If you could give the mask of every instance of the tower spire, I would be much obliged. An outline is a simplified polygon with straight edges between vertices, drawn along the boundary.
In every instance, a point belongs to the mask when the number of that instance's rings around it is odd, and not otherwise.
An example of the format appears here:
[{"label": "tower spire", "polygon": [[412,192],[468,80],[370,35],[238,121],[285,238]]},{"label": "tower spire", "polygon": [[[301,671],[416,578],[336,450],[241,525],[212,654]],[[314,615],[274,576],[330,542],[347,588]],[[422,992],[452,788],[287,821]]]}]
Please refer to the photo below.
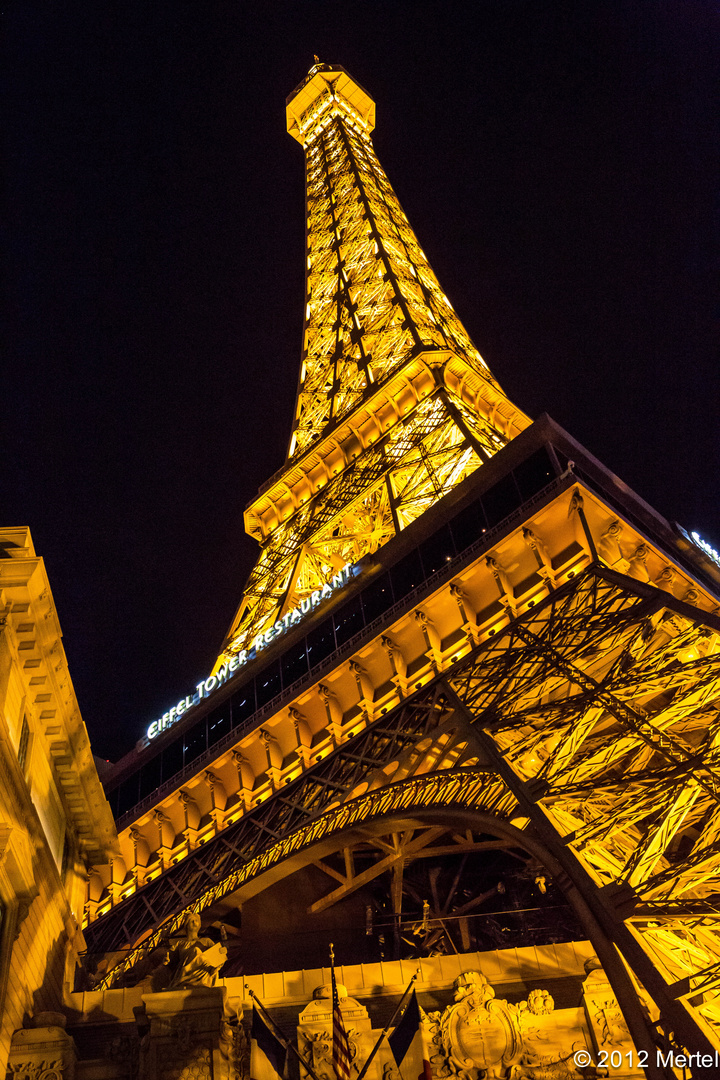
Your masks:
[{"label": "tower spire", "polygon": [[492,376],[442,290],[376,156],[370,137],[375,121],[375,103],[341,67],[317,64],[287,102],[288,131],[303,145],[306,153],[307,227],[306,311],[301,372],[289,458],[301,453],[410,356],[429,349],[450,348],[462,356],[481,378],[494,384]]},{"label": "tower spire", "polygon": [[264,546],[218,661],[246,649],[345,566],[376,550],[407,526],[530,423],[502,392],[443,292],[374,151],[370,135],[375,125],[375,104],[365,90],[340,66],[318,63],[287,99],[287,130],[305,149],[307,212],[306,303],[301,366],[292,432],[286,463],[245,510],[246,530]]}]

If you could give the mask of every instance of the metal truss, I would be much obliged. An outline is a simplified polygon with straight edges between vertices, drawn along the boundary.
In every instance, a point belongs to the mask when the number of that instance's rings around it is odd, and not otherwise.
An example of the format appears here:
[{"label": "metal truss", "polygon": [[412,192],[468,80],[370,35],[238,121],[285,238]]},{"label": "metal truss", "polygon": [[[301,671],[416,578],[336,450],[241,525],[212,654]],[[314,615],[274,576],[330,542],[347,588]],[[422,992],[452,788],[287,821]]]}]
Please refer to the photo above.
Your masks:
[{"label": "metal truss", "polygon": [[[326,851],[367,822],[457,820],[476,814],[487,831],[519,840],[556,878],[581,919],[609,976],[637,1046],[653,1054],[659,1031],[696,1053],[720,1047],[720,619],[665,592],[594,563],[357,735],[337,745],[333,753],[91,924],[84,933],[90,954],[107,958],[102,986],[121,985],[137,962],[178,927],[187,910],[211,914],[268,871],[289,872],[322,843]],[[338,90],[341,70],[319,64],[302,87],[328,76],[314,98],[308,89],[295,123],[307,160],[307,303],[302,364],[291,447],[273,501],[256,532],[264,542],[223,654],[236,652],[344,564],[376,550],[492,456],[526,421],[499,389],[439,286],[371,147],[369,121]],[[637,984],[651,1006],[651,1020],[638,1002]]]},{"label": "metal truss", "polygon": [[419,404],[407,422],[394,426],[386,436],[371,447],[287,521],[279,525],[266,544],[246,584],[241,612],[225,654],[248,648],[255,635],[272,623],[322,584],[347,562],[354,562],[379,548],[469,475],[505,444],[504,436],[472,415],[446,391],[441,391]]},{"label": "metal truss", "polygon": [[667,1028],[698,1051],[717,1046],[720,1017],[720,843],[719,775],[720,625],[717,618],[676,602],[668,604],[666,595],[601,568],[594,568],[572,589],[559,590],[543,607],[510,625],[505,635],[447,679],[447,686],[476,734],[474,743],[493,763],[538,834],[656,1004]]},{"label": "metal truss", "polygon": [[[427,900],[406,882],[405,867],[419,860],[444,858],[462,854],[463,860],[451,883],[444,901],[440,900],[436,881],[431,880],[433,907],[428,903],[428,919],[438,920],[441,928],[443,918],[464,916],[484,903],[487,898],[498,894],[495,887],[463,904],[451,906],[459,886],[465,861],[470,853],[506,850],[513,845],[506,840],[476,839],[471,829],[466,829],[461,833],[452,825],[442,824],[420,825],[416,822],[394,828],[383,823],[373,828],[364,826],[342,846],[343,870],[339,870],[321,858],[313,859],[313,865],[327,875],[334,885],[332,890],[313,903],[307,910],[310,915],[324,911],[386,874],[393,874],[390,892],[393,914],[400,920],[403,909],[402,897],[405,891],[417,902]],[[444,934],[437,922],[432,929],[428,927],[427,954]],[[516,852],[515,857],[526,869],[529,860]],[[362,870],[355,864],[360,861]]]},{"label": "metal truss", "polygon": [[[595,564],[391,712],[283,791],[88,928],[88,946],[92,952],[109,952],[131,944],[154,925],[174,929],[188,906],[203,912],[273,866],[360,823],[400,813],[475,810],[503,822],[525,820],[527,842],[540,839],[555,870],[579,897],[608,941],[616,946],[656,1005],[664,1022],[688,1047],[716,1046],[720,1019],[719,792],[720,620],[661,591]],[[140,953],[134,949],[107,982],[135,963]],[[143,943],[142,951],[158,943],[159,930]]]},{"label": "metal truss", "polygon": [[339,115],[306,147],[307,237],[306,315],[303,360],[290,457],[303,453],[333,423],[353,409],[372,385],[378,385],[412,353],[430,348],[450,348],[464,356],[477,372],[492,382],[492,376],[443,293],[376,156],[369,135],[354,128]]},{"label": "metal truss", "polygon": [[[451,713],[439,691],[426,698],[409,700],[345,743],[302,776],[191,854],[85,929],[86,944],[91,954],[109,954],[131,945],[153,927],[179,924],[188,906],[197,905],[198,912],[233,892],[262,869],[279,861],[275,845],[293,836],[283,858],[333,830],[329,822],[318,823],[331,806],[343,807],[360,789],[387,784],[386,766],[396,764],[393,775],[410,775],[434,765],[439,771],[477,763],[475,754],[466,761],[465,740],[457,735]],[[113,974],[113,980],[138,959],[134,951]],[[474,770],[467,774],[463,789],[483,782]],[[438,784],[438,773],[426,779],[430,794]],[[145,952],[160,936],[159,931],[142,943]],[[496,784],[498,813],[502,803],[500,786]],[[453,774],[447,781],[457,786],[459,774]],[[378,804],[378,813],[384,812],[382,798]]]},{"label": "metal truss", "polygon": [[[263,538],[263,551],[247,582],[242,601],[219,663],[244,647],[342,567],[378,549],[507,443],[507,417],[519,413],[501,391],[441,289],[376,156],[369,136],[342,110],[306,143],[307,217],[306,319],[295,420],[285,475],[296,476],[306,468],[308,451],[334,436],[343,420],[365,410],[381,437],[360,438],[355,450],[345,455],[342,469]],[[376,391],[394,377],[399,377],[413,357],[450,349],[460,372],[452,386],[445,385],[442,371],[429,376],[437,388],[407,413],[401,413],[391,393],[389,402],[376,400]],[[495,404],[482,412],[461,395],[467,373],[490,393]],[[408,376],[402,394],[415,393]],[[503,424],[497,411],[500,401],[507,415]],[[336,444],[320,456],[339,453]]]}]

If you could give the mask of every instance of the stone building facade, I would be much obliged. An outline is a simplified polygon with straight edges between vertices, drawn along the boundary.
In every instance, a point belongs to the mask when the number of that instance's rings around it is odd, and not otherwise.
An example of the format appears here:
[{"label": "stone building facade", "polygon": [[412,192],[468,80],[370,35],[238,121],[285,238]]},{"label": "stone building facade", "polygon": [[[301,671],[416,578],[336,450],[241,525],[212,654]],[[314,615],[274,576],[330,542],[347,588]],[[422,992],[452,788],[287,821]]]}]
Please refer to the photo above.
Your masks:
[{"label": "stone building facade", "polygon": [[118,838],[73,695],[47,579],[26,530],[7,531],[0,568],[0,703],[3,713],[0,879],[4,1053],[17,1080],[247,1080],[250,990],[261,998],[305,1061],[289,1080],[332,1080],[332,1011],[324,962],[331,935],[346,963],[338,970],[354,1080],[410,1080],[424,1072],[421,1060],[398,1072],[384,1047],[365,1074],[362,1066],[414,972],[433,1080],[524,1080],[603,1075],[634,1077],[645,1060],[651,1080],[671,1080],[675,1067],[655,1055],[702,1058],[692,1076],[716,1076],[720,1058],[720,953],[717,747],[720,743],[720,567],[683,530],[665,521],[545,415],[533,423],[502,393],[440,288],[371,146],[375,103],[340,66],[316,63],[288,100],[288,131],[305,147],[308,202],[307,307],[295,420],[287,461],[249,503],[244,520],[262,549],[216,664],[193,692],[188,685],[105,780]]},{"label": "stone building facade", "polygon": [[[352,1076],[357,1078],[413,975],[420,1005],[425,1048],[434,1078],[445,1080],[450,1077],[543,1080],[602,1075],[602,1061],[618,1080],[644,1076],[615,996],[587,941],[557,945],[338,967],[341,1012],[349,1038]],[[248,1080],[253,1075],[249,1049],[251,994],[262,1000],[279,1032],[294,1045],[319,1080],[334,1080],[332,1061],[332,1006],[329,968],[317,968],[219,980],[215,986],[154,992],[146,985],[114,990],[96,990],[72,995],[68,1028],[77,1057],[73,1080]],[[406,1080],[423,1075],[423,1062],[410,1055],[398,1070],[384,1039],[366,1074],[369,1080]],[[286,1074],[293,1080],[306,1080],[311,1074],[292,1056]]]},{"label": "stone building facade", "polygon": [[[68,669],[59,622],[43,560],[36,554],[28,528],[1,529],[0,535],[0,1074],[9,1062],[12,1075],[37,1075],[24,1067],[37,1061],[36,1044],[42,1043],[42,1059],[49,1068],[66,1054],[67,1037],[63,1034],[61,1012],[68,999],[77,960],[84,947],[81,925],[89,864],[110,859],[117,845],[115,828],[79,711]],[[56,1029],[52,1036],[42,1028]]]}]

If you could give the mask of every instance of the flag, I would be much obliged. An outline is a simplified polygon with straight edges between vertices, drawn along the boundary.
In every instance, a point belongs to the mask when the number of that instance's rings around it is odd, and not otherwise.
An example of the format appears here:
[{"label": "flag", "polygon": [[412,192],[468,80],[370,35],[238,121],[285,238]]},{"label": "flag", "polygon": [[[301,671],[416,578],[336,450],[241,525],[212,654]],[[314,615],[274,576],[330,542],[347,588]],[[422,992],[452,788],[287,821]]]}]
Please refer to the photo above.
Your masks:
[{"label": "flag", "polygon": [[337,1080],[350,1080],[350,1065],[351,1061],[349,1040],[343,1022],[336,982],[334,965],[331,961],[332,996],[333,1002],[333,1036],[332,1061]]},{"label": "flag", "polygon": [[432,1073],[423,1035],[420,1012],[415,991],[413,990],[410,1000],[399,1022],[388,1040],[398,1071],[405,1061],[405,1071],[401,1075],[403,1079],[432,1080]]},{"label": "flag", "polygon": [[254,1080],[277,1080],[282,1077],[285,1069],[286,1050],[264,1020],[256,1006],[254,1006],[251,1032],[250,1077]]}]

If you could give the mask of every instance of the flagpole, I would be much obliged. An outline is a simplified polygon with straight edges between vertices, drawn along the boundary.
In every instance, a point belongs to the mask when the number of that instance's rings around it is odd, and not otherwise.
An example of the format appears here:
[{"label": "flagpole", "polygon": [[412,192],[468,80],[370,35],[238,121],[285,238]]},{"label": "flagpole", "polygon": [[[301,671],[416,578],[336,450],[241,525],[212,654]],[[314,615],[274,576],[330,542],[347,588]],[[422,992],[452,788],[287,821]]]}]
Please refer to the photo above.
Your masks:
[{"label": "flagpole", "polygon": [[417,969],[405,990],[390,1020],[381,1033],[365,1063],[358,1075],[357,1080],[363,1080],[364,1077],[380,1046],[382,1041],[386,1036],[390,1028],[394,1026],[394,1022],[400,1011],[404,1001],[411,989],[419,974],[419,969]]},{"label": "flagpole", "polygon": [[314,1080],[320,1080],[313,1068],[300,1053],[292,1043],[285,1039],[285,1038],[264,1006],[258,997],[248,984],[243,984],[252,1000],[259,1008],[271,1026],[276,1037],[286,1050],[292,1052]]},{"label": "flagpole", "polygon": [[335,972],[335,962],[334,945],[330,943],[329,950],[332,996],[332,1064],[336,1080],[351,1080],[351,1067],[350,1044],[343,1020],[340,1005]]}]

